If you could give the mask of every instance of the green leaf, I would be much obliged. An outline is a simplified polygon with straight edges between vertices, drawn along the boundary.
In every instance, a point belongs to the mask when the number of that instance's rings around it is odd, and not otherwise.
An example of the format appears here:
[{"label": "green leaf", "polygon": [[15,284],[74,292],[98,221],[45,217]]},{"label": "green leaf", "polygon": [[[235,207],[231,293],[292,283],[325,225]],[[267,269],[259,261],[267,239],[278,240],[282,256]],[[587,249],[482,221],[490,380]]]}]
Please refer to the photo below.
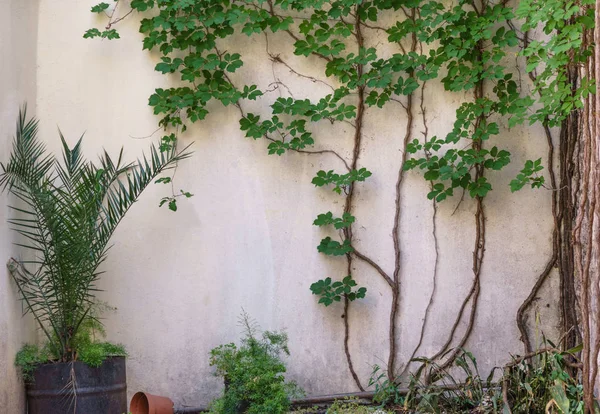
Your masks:
[{"label": "green leaf", "polygon": [[343,297],[345,297],[351,301],[365,297],[367,289],[363,286],[353,291],[353,287],[357,286],[357,283],[353,280],[351,275],[348,275],[341,281],[332,282],[331,278],[327,278],[313,283],[310,287],[311,292],[315,295],[320,296],[318,303],[328,306],[335,302],[340,302]]},{"label": "green leaf", "polygon": [[435,170],[428,170],[424,175],[425,180],[431,181],[436,180],[439,176],[439,171]]},{"label": "green leaf", "polygon": [[146,11],[147,9],[151,7],[151,4],[153,4],[154,0],[131,0],[130,6],[133,7],[131,8],[140,12]]},{"label": "green leaf", "polygon": [[109,29],[111,30],[106,30],[102,32],[101,37],[104,38],[109,39],[107,40],[119,39],[120,37],[119,33],[114,29]]},{"label": "green leaf", "polygon": [[355,217],[348,213],[343,214],[342,218],[335,218],[331,212],[326,213],[318,215],[317,219],[314,220],[313,224],[318,226],[333,225],[338,230],[343,228],[350,227],[355,220]]},{"label": "green leaf", "polygon": [[317,248],[318,252],[328,255],[335,256],[342,256],[351,253],[353,249],[350,244],[350,241],[346,239],[341,243],[331,239],[330,237],[323,238]]},{"label": "green leaf", "polygon": [[550,393],[552,396],[554,401],[561,412],[566,414],[571,412],[570,407],[570,401],[565,391],[565,386],[563,382],[559,380],[555,380],[553,385],[550,388]]},{"label": "green leaf", "polygon": [[96,13],[101,13],[103,12],[111,6],[107,3],[103,2],[96,5],[91,8],[91,12]]},{"label": "green leaf", "polygon": [[328,225],[333,223],[333,214],[330,212],[327,213],[318,215],[317,219],[314,220],[313,224],[317,226],[321,226]]},{"label": "green leaf", "polygon": [[101,36],[101,32],[97,29],[93,28],[95,29],[90,29],[85,32],[83,36],[83,38],[87,39]]}]

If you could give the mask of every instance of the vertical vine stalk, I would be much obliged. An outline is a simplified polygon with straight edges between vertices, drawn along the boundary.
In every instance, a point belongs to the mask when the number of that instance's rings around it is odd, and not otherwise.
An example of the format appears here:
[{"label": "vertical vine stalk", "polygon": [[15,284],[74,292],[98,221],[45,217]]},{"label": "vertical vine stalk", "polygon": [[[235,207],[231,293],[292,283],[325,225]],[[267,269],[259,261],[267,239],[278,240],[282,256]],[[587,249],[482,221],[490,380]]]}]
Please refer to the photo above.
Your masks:
[{"label": "vertical vine stalk", "polygon": [[[360,84],[357,91],[357,109],[355,123],[355,130],[353,142],[354,147],[352,153],[352,159],[350,165],[350,170],[356,170],[358,160],[360,155],[364,114],[365,110],[364,96],[365,86]],[[344,347],[349,369],[356,384],[361,391],[365,390],[361,383],[359,378],[354,369],[348,344],[349,338],[349,327],[348,316],[349,300],[345,295],[344,300],[344,324],[345,328]],[[359,52],[364,46],[364,38],[361,29],[359,9],[357,5],[355,27],[355,36]],[[351,214],[354,194],[354,183],[351,183],[348,189],[344,206],[344,213]],[[352,224],[343,229],[344,238],[352,243],[353,239]],[[348,275],[352,274],[352,254],[346,254]],[[357,64],[358,79],[363,75],[364,68],[362,64]]]},{"label": "vertical vine stalk", "polygon": [[[558,243],[559,247],[557,263],[559,267],[561,319],[563,333],[568,333],[565,339],[565,347],[569,349],[580,343],[583,337],[578,320],[578,308],[577,299],[575,254],[573,240],[573,227],[575,223],[577,199],[580,188],[581,167],[579,162],[581,150],[580,140],[582,136],[581,119],[581,111],[572,111],[561,124],[559,140],[559,175],[558,198]],[[567,69],[568,82],[571,86],[573,95],[577,89],[580,77],[578,68],[574,65],[570,65]]]},{"label": "vertical vine stalk", "polygon": [[[437,280],[439,261],[439,244],[437,234],[437,216],[438,208],[436,200],[432,199],[432,236],[434,244],[435,257],[433,274],[432,279],[432,288],[423,318],[418,341],[400,374],[399,377],[403,377],[409,369],[411,361],[414,359],[423,342],[427,325],[437,289]],[[424,142],[427,143],[429,137],[427,120],[426,116],[425,99],[425,94],[424,94],[427,82],[423,82],[421,89],[420,100],[420,108],[423,130]],[[426,152],[426,158],[430,160],[430,154]],[[433,183],[430,183],[430,189],[433,190]]]},{"label": "vertical vine stalk", "polygon": [[[438,359],[443,356],[447,356],[446,360],[430,372],[426,377],[426,382],[428,383],[452,364],[461,348],[465,345],[473,329],[476,313],[480,290],[480,278],[485,250],[485,229],[486,231],[485,223],[486,219],[483,201],[483,197],[479,196],[475,197],[476,207],[476,211],[474,215],[475,223],[475,239],[472,258],[473,283],[471,288],[461,306],[458,314],[447,340],[442,347],[439,352],[432,357],[433,360]],[[469,318],[466,329],[459,342],[450,353],[447,352],[452,342],[465,310],[470,301],[471,307]],[[476,85],[474,91],[474,101],[484,98],[484,80],[479,80]],[[474,166],[475,172],[475,181],[485,176],[483,164],[479,163]],[[486,116],[482,114],[475,119],[474,130],[478,129]],[[482,148],[482,140],[473,140],[472,148],[479,152]],[[478,42],[476,51],[480,60],[483,47],[482,43]],[[472,6],[476,9],[475,5]]]},{"label": "vertical vine stalk", "polygon": [[[567,285],[565,273],[572,273],[572,268],[564,269],[561,250],[562,209],[559,209],[562,197],[569,196],[558,190],[554,165],[555,149],[551,130],[549,126],[549,119],[547,115],[543,123],[543,127],[548,149],[547,156],[547,167],[551,188],[551,208],[553,219],[552,242],[552,253],[543,270],[538,277],[528,296],[518,309],[516,321],[520,334],[520,339],[524,345],[525,354],[531,353],[533,349],[527,329],[527,311],[535,300],[541,288],[551,273],[554,267],[558,267],[561,284],[561,320],[562,330],[567,336],[562,343],[563,349],[570,349],[576,345],[576,332],[572,329],[574,324],[570,315],[576,304],[567,300],[569,296],[564,294]],[[523,46],[525,50],[529,45],[529,31],[524,32]],[[528,75],[533,85],[537,85],[537,75],[531,70]],[[569,161],[561,157],[562,146],[559,150],[559,158],[561,158],[561,164],[568,165]],[[561,179],[561,189],[563,183]]]},{"label": "vertical vine stalk", "polygon": [[[401,155],[395,188],[395,207],[394,222],[392,232],[395,264],[392,278],[393,282],[392,291],[392,299],[389,324],[389,346],[388,369],[388,376],[390,380],[396,381],[396,368],[397,340],[396,336],[397,316],[400,305],[400,288],[401,282],[400,278],[401,264],[400,228],[401,214],[401,193],[404,174],[404,169],[407,158],[407,145],[413,134],[413,122],[414,118],[413,111],[413,91],[407,95],[407,100],[405,105],[403,105],[406,113],[406,128],[402,143]],[[415,53],[418,43],[416,33],[412,32],[410,52]],[[416,17],[416,11],[413,7],[409,16],[408,12],[406,17],[414,21]],[[414,69],[410,69],[408,73],[409,78],[415,79]]]}]

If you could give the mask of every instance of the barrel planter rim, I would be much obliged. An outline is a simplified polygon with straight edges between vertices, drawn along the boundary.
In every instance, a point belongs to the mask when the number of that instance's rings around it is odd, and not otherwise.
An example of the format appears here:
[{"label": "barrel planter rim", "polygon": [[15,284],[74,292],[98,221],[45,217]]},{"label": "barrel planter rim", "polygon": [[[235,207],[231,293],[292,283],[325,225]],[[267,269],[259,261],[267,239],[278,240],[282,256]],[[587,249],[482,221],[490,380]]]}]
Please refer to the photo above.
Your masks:
[{"label": "barrel planter rim", "polygon": [[[75,360],[73,361],[64,362],[56,361],[50,361],[37,364],[33,372],[32,376],[35,377],[35,373],[36,373],[38,369],[43,369],[43,367],[59,365],[63,364],[64,365],[68,365],[73,363],[77,364],[81,364],[87,367],[92,368],[99,368],[91,366],[80,360]],[[115,355],[113,356],[109,356],[105,358],[100,366],[101,367],[106,361],[111,360],[115,360],[120,358],[124,359],[128,357],[121,355]],[[27,381],[26,384],[28,387],[30,384],[34,384],[33,380],[31,381]]]}]

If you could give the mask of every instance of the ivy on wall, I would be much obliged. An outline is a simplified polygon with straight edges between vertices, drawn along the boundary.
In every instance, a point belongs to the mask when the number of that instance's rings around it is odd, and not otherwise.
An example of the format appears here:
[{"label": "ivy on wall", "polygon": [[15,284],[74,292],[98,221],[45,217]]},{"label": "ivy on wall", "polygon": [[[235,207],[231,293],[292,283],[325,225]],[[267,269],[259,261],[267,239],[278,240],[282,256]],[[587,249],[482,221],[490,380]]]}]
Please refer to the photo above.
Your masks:
[{"label": "ivy on wall", "polygon": [[[388,284],[393,301],[390,310],[388,376],[396,380],[407,370],[397,368],[397,334],[401,279],[400,222],[402,183],[407,171],[420,171],[430,187],[427,197],[431,200],[437,266],[436,204],[458,194],[472,198],[477,207],[474,215],[473,280],[444,344],[433,357],[443,370],[457,356],[454,351],[465,345],[473,327],[480,290],[480,278],[485,252],[486,197],[493,188],[488,176],[504,169],[512,160],[501,139],[506,130],[525,123],[543,125],[548,152],[546,176],[541,158],[526,161],[518,175],[509,183],[513,192],[525,187],[552,189],[553,215],[557,219],[557,185],[554,172],[552,127],[561,126],[596,87],[584,76],[573,82],[573,68],[584,63],[593,52],[581,41],[584,32],[591,29],[594,23],[590,0],[520,0],[515,6],[507,1],[455,0],[448,2],[422,0],[131,0],[129,7],[121,0],[111,3],[99,3],[90,11],[108,16],[105,30],[89,29],[84,38],[119,39],[115,25],[134,12],[141,12],[140,32],[144,34],[143,48],[161,53],[155,71],[177,75],[181,82],[172,88],[157,88],[148,101],[165,132],[160,147],[167,150],[177,144],[177,134],[207,117],[213,101],[239,109],[239,126],[248,138],[268,140],[267,153],[279,156],[288,152],[332,157],[332,169],[316,171],[312,184],[336,192],[342,199],[343,211],[319,213],[313,224],[338,230],[339,239],[325,237],[317,247],[319,253],[346,259],[347,271],[339,278],[326,277],[311,284],[311,290],[326,307],[337,301],[344,303],[344,347],[351,375],[359,388],[364,389],[353,367],[348,344],[350,329],[348,309],[352,301],[366,297],[367,289],[359,284],[353,263],[356,259],[371,267]],[[406,129],[399,140],[402,151],[397,163],[394,220],[391,224],[394,249],[394,267],[391,272],[361,251],[353,236],[355,195],[372,174],[366,166],[358,165],[363,148],[363,125],[367,112],[383,108],[394,104]],[[295,54],[322,62],[322,77],[305,74],[266,49],[272,64],[285,66],[294,75],[327,85],[331,92],[317,100],[281,96],[268,104],[269,116],[248,112],[247,101],[267,100],[268,92],[253,84],[234,83],[230,75],[244,68],[244,55],[228,51],[228,39],[241,35],[267,37],[275,35],[287,37]],[[446,92],[471,95],[457,109],[451,128],[429,137],[425,96],[427,82],[440,82]],[[516,317],[526,350],[532,348],[525,324],[527,309],[557,260],[559,229],[554,227],[552,257]],[[353,138],[348,156],[328,148],[326,138],[318,133],[322,123],[349,125]],[[532,86],[531,94],[521,83],[519,65],[524,65]],[[415,355],[421,344],[433,296],[433,291],[427,309]],[[529,33],[540,27],[546,36],[536,41]],[[176,210],[176,194],[163,201]],[[456,329],[464,319],[468,328],[459,336]],[[423,136],[414,133],[420,113]],[[273,88],[288,88],[278,80]],[[513,56],[518,55],[516,68]]]}]

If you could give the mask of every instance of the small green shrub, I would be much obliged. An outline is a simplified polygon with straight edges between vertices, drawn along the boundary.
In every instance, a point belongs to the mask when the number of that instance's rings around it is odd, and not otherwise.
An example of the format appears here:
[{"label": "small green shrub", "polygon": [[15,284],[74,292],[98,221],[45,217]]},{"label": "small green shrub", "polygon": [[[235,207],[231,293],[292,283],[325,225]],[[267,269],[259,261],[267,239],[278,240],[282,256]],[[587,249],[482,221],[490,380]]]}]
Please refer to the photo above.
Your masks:
[{"label": "small green shrub", "polygon": [[412,375],[409,385],[409,393],[405,396],[404,407],[427,413],[498,413],[501,396],[497,385],[493,380],[495,369],[491,371],[488,377],[484,380],[479,373],[476,358],[468,351],[460,349],[450,367],[443,369],[434,362],[425,358],[417,358],[423,365]]},{"label": "small green shrub", "polygon": [[120,344],[114,344],[107,342],[93,342],[79,348],[79,360],[93,367],[99,367],[106,358],[117,356],[127,356],[125,348]]},{"label": "small green shrub", "polygon": [[532,360],[516,359],[504,369],[503,385],[506,390],[507,400],[505,404],[509,407],[513,414],[523,414],[537,412],[543,412],[567,414],[584,414],[583,387],[574,372],[573,368],[568,366],[569,362],[575,359],[575,353],[579,351],[580,347],[568,351],[562,352],[556,349],[550,342],[551,347],[547,351],[541,352]]},{"label": "small green shrub", "polygon": [[492,380],[495,369],[485,381],[479,374],[476,360],[470,352],[461,350],[457,355],[451,367],[443,369],[432,360],[425,358],[416,358],[412,361],[422,362],[420,366],[411,376],[408,386],[408,392],[401,390],[397,382],[392,381],[376,366],[373,371],[369,384],[375,388],[375,395],[374,400],[384,407],[389,407],[402,412],[437,413],[496,413],[499,405],[500,394],[497,385]]},{"label": "small green shrub", "polygon": [[[92,367],[99,367],[106,358],[114,356],[127,356],[127,353],[123,345],[106,342],[101,340],[105,338],[106,334],[103,325],[99,322],[99,318],[102,313],[115,309],[109,307],[104,303],[96,301],[81,325],[72,342],[77,350],[72,359],[81,361]],[[15,364],[21,370],[24,380],[27,382],[33,381],[33,372],[38,365],[53,362],[61,361],[60,357],[54,352],[52,352],[52,348],[48,342],[41,346],[26,344],[22,348],[17,354]]]},{"label": "small green shrub", "polygon": [[239,347],[232,343],[219,346],[210,351],[210,365],[216,367],[216,375],[222,377],[225,383],[225,389],[222,396],[211,403],[210,412],[217,414],[234,414],[240,412],[260,414],[269,413],[273,414],[286,413],[290,407],[290,398],[300,395],[301,392],[294,382],[286,382],[284,376],[286,369],[282,359],[283,355],[289,355],[287,344],[287,337],[286,333],[265,331],[259,335],[257,328],[245,313],[241,317],[241,322],[245,330],[245,335]]},{"label": "small green shrub", "polygon": [[399,384],[390,380],[386,373],[382,370],[380,366],[375,365],[368,383],[368,387],[373,387],[375,391],[374,401],[382,406],[398,406],[404,404],[404,394],[400,392]]},{"label": "small green shrub", "polygon": [[24,381],[29,382],[33,380],[33,373],[36,367],[41,364],[47,362],[51,359],[50,353],[46,347],[40,347],[36,345],[26,344],[17,352],[15,363],[16,366],[20,368]]},{"label": "small green shrub", "polygon": [[90,316],[82,321],[82,326],[75,337],[73,342],[77,350],[77,354],[76,359],[81,361],[92,367],[99,367],[106,358],[113,356],[127,356],[124,346],[120,344],[113,344],[102,340],[107,336],[105,330],[99,319],[102,314],[108,311],[115,311],[115,309],[102,302],[96,301],[90,311]]},{"label": "small green shrub", "polygon": [[[15,361],[15,365],[20,369],[23,378],[25,382],[29,382],[33,381],[33,373],[37,366],[44,364],[58,361],[58,358],[51,351],[47,345],[40,346],[29,344],[25,344],[17,353]],[[127,356],[127,352],[123,346],[119,344],[114,344],[107,342],[91,342],[80,345],[77,360],[83,362],[92,367],[99,367],[106,358],[117,356]]]}]

